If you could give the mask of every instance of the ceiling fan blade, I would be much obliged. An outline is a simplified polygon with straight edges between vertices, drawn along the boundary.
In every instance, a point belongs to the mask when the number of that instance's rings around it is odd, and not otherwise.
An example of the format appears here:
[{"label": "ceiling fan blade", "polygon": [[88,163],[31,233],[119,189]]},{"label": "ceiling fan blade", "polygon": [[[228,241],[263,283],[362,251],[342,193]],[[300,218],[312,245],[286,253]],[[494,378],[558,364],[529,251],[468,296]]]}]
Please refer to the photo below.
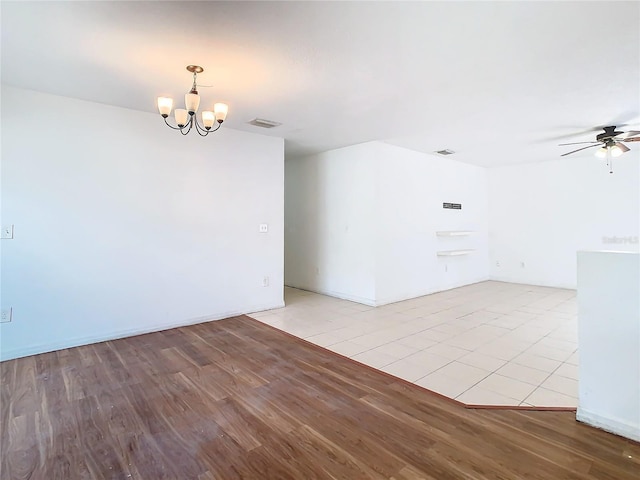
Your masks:
[{"label": "ceiling fan blade", "polygon": [[596,144],[601,142],[596,141],[592,141],[590,142],[579,142],[567,143],[559,144],[559,146],[577,145],[580,144]]},{"label": "ceiling fan blade", "polygon": [[556,141],[583,136],[588,134],[594,132],[601,130],[600,128],[592,128],[577,132],[558,135],[557,136],[544,138],[538,141],[548,142],[549,141]]},{"label": "ceiling fan blade", "polygon": [[614,117],[615,118],[610,118],[610,122],[609,125],[615,125],[619,127],[626,126],[629,122],[633,122],[634,120],[638,118],[639,112],[637,108],[633,110],[629,110],[625,112],[622,112]]},{"label": "ceiling fan blade", "polygon": [[616,139],[616,141],[623,142],[639,142],[640,140],[640,136],[636,136],[638,137],[634,137],[622,139]]},{"label": "ceiling fan blade", "polygon": [[600,145],[599,141],[597,145],[591,145],[586,147],[580,148],[576,150],[563,154],[560,156],[564,156],[572,154],[582,150],[598,146]]},{"label": "ceiling fan blade", "polygon": [[632,130],[630,131],[626,131],[621,133],[621,135],[625,135],[624,139],[625,138],[627,138],[635,136],[640,134],[640,131],[636,131]]}]

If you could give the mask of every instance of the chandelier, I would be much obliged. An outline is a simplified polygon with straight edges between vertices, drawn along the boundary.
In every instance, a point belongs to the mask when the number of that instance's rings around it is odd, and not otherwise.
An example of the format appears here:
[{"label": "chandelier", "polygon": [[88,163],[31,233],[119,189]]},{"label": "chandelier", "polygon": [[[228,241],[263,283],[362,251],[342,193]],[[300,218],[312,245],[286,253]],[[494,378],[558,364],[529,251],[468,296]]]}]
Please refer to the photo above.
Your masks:
[{"label": "chandelier", "polygon": [[[175,130],[179,130],[182,135],[186,135],[193,129],[198,132],[201,136],[206,136],[210,133],[217,131],[220,127],[225,119],[228,111],[228,106],[223,103],[215,103],[212,111],[207,110],[201,112],[202,120],[202,127],[198,121],[196,115],[199,106],[200,100],[197,89],[197,84],[196,80],[197,74],[201,73],[205,70],[200,66],[194,65],[190,65],[185,68],[193,74],[193,84],[191,89],[185,96],[185,109],[175,109],[174,114],[176,126],[171,125],[166,119],[171,113],[173,105],[173,99],[168,97],[157,97],[157,103],[159,111],[164,120],[166,125]],[[217,122],[217,126],[213,127]]]}]

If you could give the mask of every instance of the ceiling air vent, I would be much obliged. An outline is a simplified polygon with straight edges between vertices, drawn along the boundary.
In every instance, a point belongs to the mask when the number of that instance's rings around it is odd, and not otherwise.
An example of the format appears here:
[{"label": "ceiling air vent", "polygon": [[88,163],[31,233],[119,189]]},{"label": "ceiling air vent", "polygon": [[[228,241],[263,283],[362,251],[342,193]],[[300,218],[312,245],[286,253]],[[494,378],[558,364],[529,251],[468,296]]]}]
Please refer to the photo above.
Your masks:
[{"label": "ceiling air vent", "polygon": [[254,126],[264,128],[273,128],[282,125],[281,123],[264,119],[256,118],[246,123]]},{"label": "ceiling air vent", "polygon": [[445,149],[434,152],[434,153],[445,156],[454,154],[455,152],[449,149]]}]

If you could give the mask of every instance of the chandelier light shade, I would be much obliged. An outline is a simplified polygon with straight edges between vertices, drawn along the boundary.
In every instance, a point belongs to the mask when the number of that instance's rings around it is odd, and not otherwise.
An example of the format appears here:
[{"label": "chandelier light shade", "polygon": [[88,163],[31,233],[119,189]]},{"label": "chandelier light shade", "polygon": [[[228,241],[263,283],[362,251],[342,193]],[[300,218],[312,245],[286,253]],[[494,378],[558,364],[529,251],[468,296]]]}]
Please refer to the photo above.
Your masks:
[{"label": "chandelier light shade", "polygon": [[214,110],[216,121],[217,121],[221,123],[225,120],[228,112],[228,107],[226,104],[222,103],[216,103],[214,106]]},{"label": "chandelier light shade", "polygon": [[157,97],[157,103],[158,109],[166,124],[172,129],[179,130],[181,134],[186,135],[193,129],[201,136],[206,136],[210,133],[217,131],[225,120],[228,112],[228,106],[223,103],[214,103],[213,111],[207,110],[201,112],[202,121],[202,125],[198,122],[197,113],[200,103],[200,97],[197,90],[197,74],[205,71],[202,67],[195,65],[190,65],[185,68],[193,74],[193,84],[191,89],[185,96],[185,109],[174,109],[174,118],[177,126],[171,125],[167,119],[170,115],[173,107],[173,99],[168,97]]},{"label": "chandelier light shade", "polygon": [[162,116],[166,118],[171,112],[173,105],[173,99],[166,97],[158,97],[157,104],[158,102],[158,108]]}]

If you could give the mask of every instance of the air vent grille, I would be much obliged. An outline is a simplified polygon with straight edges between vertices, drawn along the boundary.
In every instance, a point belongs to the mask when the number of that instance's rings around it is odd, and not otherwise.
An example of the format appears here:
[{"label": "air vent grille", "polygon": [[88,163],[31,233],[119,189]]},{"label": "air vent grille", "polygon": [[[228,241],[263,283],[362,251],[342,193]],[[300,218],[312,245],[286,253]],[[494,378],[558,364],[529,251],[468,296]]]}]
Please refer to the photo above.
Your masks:
[{"label": "air vent grille", "polygon": [[264,128],[273,128],[282,125],[281,123],[264,119],[256,118],[246,123],[254,126]]},{"label": "air vent grille", "polygon": [[444,149],[434,152],[434,153],[445,156],[454,154],[455,152],[452,150],[448,149]]}]

